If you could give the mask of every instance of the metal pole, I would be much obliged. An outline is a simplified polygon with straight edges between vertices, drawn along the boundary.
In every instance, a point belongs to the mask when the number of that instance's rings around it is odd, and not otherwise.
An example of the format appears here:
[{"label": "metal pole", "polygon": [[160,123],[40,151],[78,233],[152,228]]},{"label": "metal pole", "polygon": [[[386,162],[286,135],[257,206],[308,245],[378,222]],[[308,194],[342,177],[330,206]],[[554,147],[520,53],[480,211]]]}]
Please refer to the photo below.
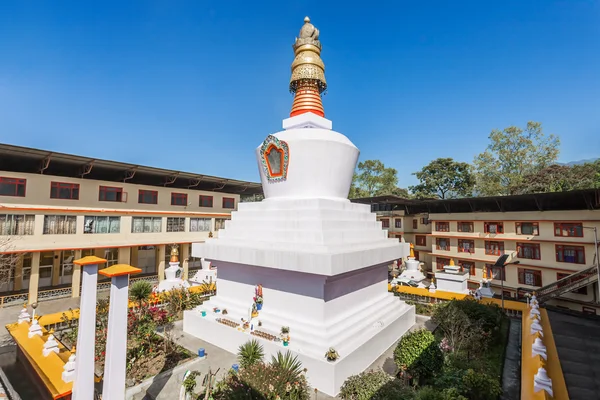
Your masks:
[{"label": "metal pole", "polygon": [[598,289],[598,293],[599,297],[598,298],[598,302],[600,302],[600,261],[598,257],[598,242],[597,227],[594,227],[594,234],[595,254],[595,261],[597,269],[598,280],[597,283]]},{"label": "metal pole", "polygon": [[504,282],[505,268],[507,266],[503,266],[501,270],[501,297],[502,309],[503,313],[505,312],[504,305],[504,289],[503,291],[504,286]]}]

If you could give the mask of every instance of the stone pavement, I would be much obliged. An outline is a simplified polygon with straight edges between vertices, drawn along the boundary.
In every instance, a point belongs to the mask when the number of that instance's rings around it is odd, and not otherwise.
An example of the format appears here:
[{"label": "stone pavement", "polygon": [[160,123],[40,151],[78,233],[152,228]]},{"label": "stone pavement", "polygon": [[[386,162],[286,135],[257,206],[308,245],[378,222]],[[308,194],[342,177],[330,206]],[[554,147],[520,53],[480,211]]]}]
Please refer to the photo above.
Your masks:
[{"label": "stone pavement", "polygon": [[[197,388],[199,388],[206,373],[211,369],[213,373],[219,368],[219,373],[217,379],[221,378],[231,367],[232,364],[237,363],[237,356],[197,338],[187,334],[182,331],[182,322],[180,321],[175,324],[174,331],[174,335],[176,342],[195,354],[199,348],[205,348],[207,355],[206,359],[195,364],[192,369],[200,371],[202,375],[198,379],[198,384]],[[185,369],[164,377],[154,382],[152,386],[147,390],[146,395],[139,394],[131,398],[134,400],[166,400],[177,399],[185,371]],[[394,344],[375,361],[368,369],[380,368],[392,375],[398,373],[394,362],[393,355],[396,344]],[[427,317],[417,315],[417,322],[411,330],[417,329],[423,327],[433,330],[434,327]],[[335,398],[319,393],[317,397],[311,397],[320,400],[327,400]]]},{"label": "stone pavement", "polygon": [[600,391],[600,343],[598,336],[600,329],[600,318],[569,314],[565,312],[548,310],[549,317],[562,369],[570,400],[581,400],[598,399]]}]

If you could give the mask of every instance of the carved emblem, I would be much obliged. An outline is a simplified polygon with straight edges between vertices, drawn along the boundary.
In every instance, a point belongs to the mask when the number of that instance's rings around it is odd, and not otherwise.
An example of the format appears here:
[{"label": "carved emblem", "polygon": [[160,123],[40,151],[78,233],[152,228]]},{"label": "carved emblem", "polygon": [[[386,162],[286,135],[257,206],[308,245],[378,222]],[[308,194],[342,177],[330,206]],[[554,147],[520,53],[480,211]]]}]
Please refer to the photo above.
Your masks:
[{"label": "carved emblem", "polygon": [[270,183],[285,181],[287,177],[287,173],[289,162],[289,148],[287,143],[270,134],[263,143],[260,150],[261,160],[266,177]]}]

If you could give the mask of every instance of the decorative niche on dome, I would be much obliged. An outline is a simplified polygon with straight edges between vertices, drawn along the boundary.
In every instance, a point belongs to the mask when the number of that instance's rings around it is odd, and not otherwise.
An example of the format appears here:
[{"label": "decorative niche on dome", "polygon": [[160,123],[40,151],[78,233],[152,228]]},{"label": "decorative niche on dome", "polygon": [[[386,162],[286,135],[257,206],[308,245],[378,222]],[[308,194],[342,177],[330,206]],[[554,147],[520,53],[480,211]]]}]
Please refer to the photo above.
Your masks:
[{"label": "decorative niche on dome", "polygon": [[285,181],[287,177],[287,173],[289,162],[289,147],[287,143],[270,134],[262,144],[260,152],[264,172],[269,182],[276,182]]}]

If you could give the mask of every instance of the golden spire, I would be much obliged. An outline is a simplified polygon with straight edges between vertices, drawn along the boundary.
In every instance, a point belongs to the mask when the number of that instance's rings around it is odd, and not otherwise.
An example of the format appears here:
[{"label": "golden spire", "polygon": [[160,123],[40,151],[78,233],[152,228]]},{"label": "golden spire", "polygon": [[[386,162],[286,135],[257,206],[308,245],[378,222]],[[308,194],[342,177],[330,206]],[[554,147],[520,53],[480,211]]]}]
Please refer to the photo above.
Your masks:
[{"label": "golden spire", "polygon": [[449,262],[449,266],[455,266],[454,260],[451,258]]},{"label": "golden spire", "polygon": [[412,243],[410,243],[410,252],[409,257],[415,258],[414,249],[414,244]]},{"label": "golden spire", "polygon": [[171,253],[170,262],[174,263],[179,262],[179,257],[178,259],[179,254],[178,250],[178,246],[177,244],[173,244],[172,246],[171,244]]},{"label": "golden spire", "polygon": [[327,85],[324,72],[325,68],[324,64],[320,57],[321,48],[321,44],[319,40],[319,30],[310,23],[309,17],[305,17],[303,26],[293,46],[295,57],[291,67],[292,73],[289,86],[290,92],[295,95],[290,115],[290,117],[309,112],[324,117],[324,109],[322,104],[321,95],[327,89]]}]

